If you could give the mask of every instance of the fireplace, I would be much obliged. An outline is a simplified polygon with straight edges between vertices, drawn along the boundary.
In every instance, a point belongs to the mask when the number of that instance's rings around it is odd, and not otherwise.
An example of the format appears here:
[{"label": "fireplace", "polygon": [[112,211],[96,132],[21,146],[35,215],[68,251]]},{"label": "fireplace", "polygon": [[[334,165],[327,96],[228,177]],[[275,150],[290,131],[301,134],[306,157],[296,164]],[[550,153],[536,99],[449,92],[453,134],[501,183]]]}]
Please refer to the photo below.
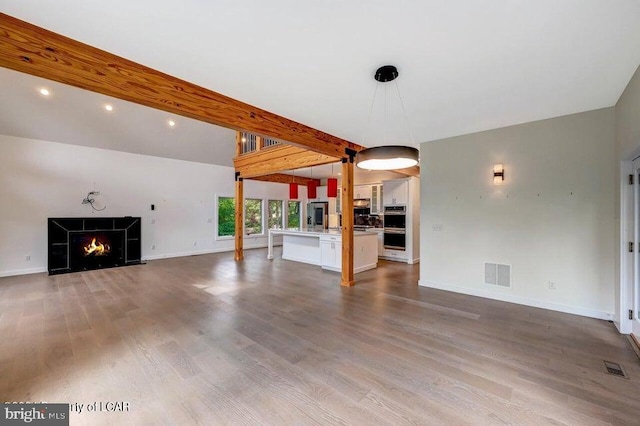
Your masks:
[{"label": "fireplace", "polygon": [[50,275],[55,274],[131,265],[141,263],[141,221],[139,217],[122,217],[118,218],[48,218],[48,270]]}]

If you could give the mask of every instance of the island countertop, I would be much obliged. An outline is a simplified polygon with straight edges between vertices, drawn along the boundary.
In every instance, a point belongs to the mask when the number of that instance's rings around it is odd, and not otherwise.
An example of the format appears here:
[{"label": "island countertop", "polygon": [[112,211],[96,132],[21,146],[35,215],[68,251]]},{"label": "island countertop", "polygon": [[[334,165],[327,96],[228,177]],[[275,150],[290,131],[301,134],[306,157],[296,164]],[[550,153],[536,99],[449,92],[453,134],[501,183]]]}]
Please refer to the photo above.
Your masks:
[{"label": "island countertop", "polygon": [[[341,229],[324,229],[320,230],[306,229],[292,229],[288,230],[282,229],[270,229],[268,235],[268,248],[267,259],[273,259],[273,235],[283,235],[282,250],[282,259],[291,260],[320,266],[324,269],[340,272],[342,256],[341,252],[342,236]],[[377,237],[376,233],[360,231],[354,231],[354,274],[377,267]]]},{"label": "island countertop", "polygon": [[[320,236],[324,236],[328,235],[341,237],[342,233],[340,229],[329,229],[317,230],[302,228],[304,229],[269,229],[269,233],[281,235],[299,235]],[[365,231],[354,231],[354,236],[360,236],[369,234]]]}]

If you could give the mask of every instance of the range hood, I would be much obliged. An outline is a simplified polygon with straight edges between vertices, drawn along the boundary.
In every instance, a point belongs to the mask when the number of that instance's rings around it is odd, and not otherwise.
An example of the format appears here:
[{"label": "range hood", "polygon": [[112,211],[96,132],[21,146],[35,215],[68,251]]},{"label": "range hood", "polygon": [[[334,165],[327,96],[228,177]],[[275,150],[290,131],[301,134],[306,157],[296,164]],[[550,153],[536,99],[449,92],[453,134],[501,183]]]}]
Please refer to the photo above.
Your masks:
[{"label": "range hood", "polygon": [[354,199],[353,203],[353,207],[356,208],[370,208],[370,199],[366,198],[363,198],[359,199]]}]

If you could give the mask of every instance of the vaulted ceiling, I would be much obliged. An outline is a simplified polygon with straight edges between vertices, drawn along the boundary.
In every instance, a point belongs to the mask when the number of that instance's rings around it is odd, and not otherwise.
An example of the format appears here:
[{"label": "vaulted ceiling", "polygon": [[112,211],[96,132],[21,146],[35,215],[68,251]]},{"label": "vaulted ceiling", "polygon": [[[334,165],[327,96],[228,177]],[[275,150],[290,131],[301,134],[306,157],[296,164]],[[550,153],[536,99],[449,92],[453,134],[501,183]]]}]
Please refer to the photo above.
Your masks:
[{"label": "vaulted ceiling", "polygon": [[[79,0],[59,0],[55,2],[0,0],[0,10],[13,16],[356,143],[367,146],[411,142],[410,128],[416,143],[614,105],[640,62],[640,2],[633,0],[555,0],[519,1],[434,0],[390,2],[345,0],[320,2],[219,0],[209,2],[190,0],[178,2],[165,0],[90,2]],[[409,127],[405,122],[394,83],[379,88],[370,121],[368,117],[376,84],[372,77],[376,67],[390,62],[399,68],[398,87],[408,115]],[[386,86],[387,119],[383,115]]]}]

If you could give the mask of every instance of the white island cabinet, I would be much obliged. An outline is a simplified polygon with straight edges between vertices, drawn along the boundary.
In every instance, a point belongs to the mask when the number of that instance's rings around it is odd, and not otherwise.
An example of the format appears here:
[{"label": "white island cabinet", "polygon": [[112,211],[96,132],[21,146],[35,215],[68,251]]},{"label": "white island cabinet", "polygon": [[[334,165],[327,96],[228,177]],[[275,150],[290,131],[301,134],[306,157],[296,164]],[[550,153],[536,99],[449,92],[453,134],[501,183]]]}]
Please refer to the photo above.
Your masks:
[{"label": "white island cabinet", "polygon": [[[269,229],[268,259],[273,259],[273,235],[283,235],[282,259],[296,261],[320,266],[324,269],[341,272],[342,262],[342,237],[340,231],[284,230]],[[378,252],[377,251],[378,243],[376,234],[362,232],[354,232],[354,273],[359,273],[377,267]]]}]

